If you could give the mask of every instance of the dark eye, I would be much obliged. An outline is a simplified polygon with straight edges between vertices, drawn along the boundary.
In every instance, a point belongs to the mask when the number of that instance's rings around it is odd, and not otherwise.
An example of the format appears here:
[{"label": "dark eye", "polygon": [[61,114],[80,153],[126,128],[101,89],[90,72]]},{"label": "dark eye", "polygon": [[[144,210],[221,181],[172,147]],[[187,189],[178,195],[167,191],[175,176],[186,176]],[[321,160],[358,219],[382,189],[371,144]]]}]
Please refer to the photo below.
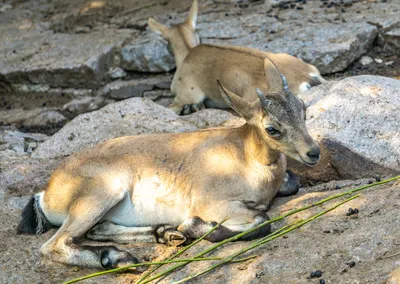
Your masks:
[{"label": "dark eye", "polygon": [[266,132],[271,136],[276,137],[274,138],[278,138],[282,136],[282,133],[274,127],[273,126],[269,126],[265,128]]}]

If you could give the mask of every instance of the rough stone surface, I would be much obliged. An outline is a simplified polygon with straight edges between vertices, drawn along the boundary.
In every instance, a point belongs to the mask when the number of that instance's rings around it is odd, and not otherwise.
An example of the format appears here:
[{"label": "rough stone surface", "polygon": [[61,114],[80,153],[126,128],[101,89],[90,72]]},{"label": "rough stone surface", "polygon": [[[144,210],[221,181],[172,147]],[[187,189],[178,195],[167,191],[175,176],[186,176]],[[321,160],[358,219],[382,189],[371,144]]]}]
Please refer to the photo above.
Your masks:
[{"label": "rough stone surface", "polygon": [[122,61],[121,64],[122,68],[126,70],[144,72],[167,72],[175,68],[175,63],[173,55],[169,51],[167,42],[158,35],[151,33],[147,35],[125,43],[121,50]]},{"label": "rough stone surface", "polygon": [[107,79],[107,72],[109,68],[116,64],[119,58],[115,58],[115,49],[129,36],[129,31],[109,31],[105,30],[92,33],[90,37],[83,37],[79,35],[62,34],[54,33],[51,31],[41,29],[32,24],[23,29],[16,27],[8,26],[0,28],[0,33],[3,39],[0,44],[0,54],[2,58],[0,65],[0,73],[10,82],[41,84],[45,84],[55,87],[82,87],[89,88],[98,86],[103,81]]},{"label": "rough stone surface", "polygon": [[400,55],[400,28],[396,28],[398,29],[394,29],[387,32],[383,35],[385,43],[385,47],[387,50],[395,52],[398,55]]},{"label": "rough stone surface", "polygon": [[24,124],[26,127],[33,128],[42,128],[55,125],[63,125],[63,123],[67,120],[66,117],[59,112],[54,110],[50,110],[42,112],[33,118],[31,119],[25,120]]},{"label": "rough stone surface", "polygon": [[194,131],[201,128],[218,126],[223,123],[228,119],[233,117],[233,115],[221,110],[207,110],[188,116],[181,117],[177,115],[172,111],[154,103],[148,99],[136,98],[130,99],[108,105],[100,110],[80,115],[66,125],[48,140],[41,144],[33,154],[33,157],[43,159],[61,157],[72,153],[86,147],[92,146],[100,142],[117,137],[142,134],[179,132]]},{"label": "rough stone surface", "polygon": [[[308,118],[307,125],[311,135],[320,142],[323,148],[324,159],[314,172],[319,178],[323,176],[321,172],[330,172],[340,178],[358,178],[372,175],[395,174],[400,173],[400,98],[398,94],[400,84],[399,80],[376,76],[356,76],[336,82],[330,82],[312,89],[300,95],[308,106],[307,113]],[[328,174],[327,179],[333,178]]]},{"label": "rough stone surface", "polygon": [[104,95],[113,99],[124,99],[132,97],[142,97],[145,92],[151,91],[156,88],[159,89],[169,89],[173,77],[169,76],[159,75],[159,76],[144,78],[135,79],[123,81],[121,80],[112,82],[104,87],[103,92]]},{"label": "rough stone surface", "polygon": [[88,112],[99,109],[104,106],[115,101],[108,99],[104,99],[106,98],[98,96],[94,97],[91,97],[85,96],[87,97],[83,97],[75,99],[74,99],[66,104],[62,107],[63,111],[66,115],[70,117],[74,117],[80,114]]},{"label": "rough stone surface", "polygon": [[370,57],[368,56],[362,56],[359,61],[361,61],[359,62],[363,65],[368,65],[372,63],[373,63],[374,60]]},{"label": "rough stone surface", "polygon": [[[282,52],[294,55],[316,66],[322,74],[335,72],[343,70],[372,47],[373,42],[378,33],[377,27],[364,23],[355,23],[350,26],[339,28],[339,24],[325,23],[323,24],[319,23],[303,25],[296,25],[290,24],[290,27],[277,21],[272,23],[270,19],[253,23],[254,16],[241,17],[239,22],[232,19],[224,20],[218,25],[218,23],[213,23],[199,24],[199,33],[206,43],[217,42],[234,45],[249,46],[277,53]],[[268,28],[278,31],[269,36],[273,40],[269,42],[262,31]],[[242,25],[257,32],[252,33],[245,30],[238,34],[237,29]],[[206,39],[211,31],[217,34],[212,34],[210,39]],[[266,16],[258,15],[262,19]]]}]

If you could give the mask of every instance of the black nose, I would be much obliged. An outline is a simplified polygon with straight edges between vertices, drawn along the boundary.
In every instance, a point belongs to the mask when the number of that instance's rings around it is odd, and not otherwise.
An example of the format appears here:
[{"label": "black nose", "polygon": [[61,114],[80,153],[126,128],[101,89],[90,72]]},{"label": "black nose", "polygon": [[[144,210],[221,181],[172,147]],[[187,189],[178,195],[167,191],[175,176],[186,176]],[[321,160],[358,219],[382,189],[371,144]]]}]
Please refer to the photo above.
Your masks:
[{"label": "black nose", "polygon": [[320,148],[318,147],[316,147],[307,152],[307,155],[310,159],[315,160],[319,159],[320,153]]}]

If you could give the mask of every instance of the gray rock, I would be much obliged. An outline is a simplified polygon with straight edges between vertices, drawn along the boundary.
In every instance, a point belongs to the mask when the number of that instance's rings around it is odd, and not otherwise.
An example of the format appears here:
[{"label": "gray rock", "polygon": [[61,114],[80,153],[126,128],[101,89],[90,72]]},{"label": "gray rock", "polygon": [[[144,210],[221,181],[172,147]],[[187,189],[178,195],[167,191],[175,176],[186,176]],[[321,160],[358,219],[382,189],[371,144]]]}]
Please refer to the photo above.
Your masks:
[{"label": "gray rock", "polygon": [[383,34],[384,44],[384,48],[389,51],[394,53],[399,56],[400,56],[400,28],[396,28],[396,29],[391,30]]},{"label": "gray rock", "polygon": [[47,135],[38,133],[23,133],[11,127],[6,128],[4,127],[0,127],[0,151],[10,150],[14,151],[17,155],[21,155],[32,152],[38,145],[49,138]]},{"label": "gray rock", "polygon": [[172,53],[168,49],[168,43],[155,33],[151,33],[146,35],[126,42],[121,50],[121,67],[126,70],[144,72],[167,72],[175,68],[175,61]]},{"label": "gray rock", "polygon": [[123,78],[127,76],[127,74],[124,70],[119,67],[117,67],[108,71],[109,76],[113,79],[118,79]]},{"label": "gray rock", "polygon": [[0,13],[3,13],[7,11],[12,9],[14,7],[10,4],[5,4],[1,6],[0,9]]},{"label": "gray rock", "polygon": [[48,140],[38,146],[32,157],[43,159],[65,156],[77,151],[83,148],[94,145],[102,141],[122,136],[155,133],[165,133],[194,131],[206,127],[215,127],[234,116],[221,110],[207,110],[196,113],[191,116],[180,117],[172,111],[154,103],[150,100],[139,98],[132,98],[119,102],[110,104],[97,111],[80,115],[67,124],[59,131]]},{"label": "gray rock", "polygon": [[[300,58],[314,65],[324,74],[342,71],[354,61],[370,49],[378,33],[377,27],[364,23],[355,23],[345,27],[337,24],[329,23],[307,23],[307,25],[296,24],[293,22],[285,24],[260,16],[258,21],[254,20],[254,16],[247,16],[232,20],[224,20],[220,23],[199,25],[199,29],[202,28],[199,32],[201,37],[207,37],[210,29],[212,34],[211,38],[205,38],[203,42],[208,43],[216,43],[248,46],[275,53],[287,53]],[[277,31],[265,37],[266,29]],[[237,30],[239,25],[245,26],[238,35]]]},{"label": "gray rock", "polygon": [[48,110],[48,108],[35,108],[31,110],[21,109],[23,108],[17,108],[19,109],[1,110],[0,111],[0,124],[5,125],[18,125],[23,124],[25,120],[30,120],[37,116],[41,113]]},{"label": "gray rock", "polygon": [[49,128],[47,127],[58,126],[64,124],[67,120],[67,118],[59,112],[54,110],[49,110],[40,113],[36,116],[30,119],[25,120],[24,123],[25,127],[34,129]]},{"label": "gray rock", "polygon": [[368,65],[374,62],[374,61],[371,57],[367,56],[362,56],[359,61],[361,64],[365,66],[366,65]]},{"label": "gray rock", "polygon": [[400,88],[400,81],[384,77],[366,75],[347,78],[337,82],[330,82],[312,89],[300,95],[308,106],[307,115],[307,125],[311,135],[320,142],[323,149],[323,159],[319,166],[308,171],[316,179],[352,178],[350,179],[380,175],[394,175],[400,173],[400,98],[397,93]]},{"label": "gray rock", "polygon": [[64,34],[54,33],[48,30],[43,30],[39,27],[27,29],[19,29],[15,27],[6,25],[0,28],[0,34],[3,40],[0,43],[0,55],[2,59],[0,62],[0,72],[9,82],[18,83],[42,84],[54,87],[80,87],[91,88],[97,86],[107,78],[108,67],[109,69],[120,61],[116,50],[121,43],[129,36],[129,31],[125,30],[117,30],[109,31],[105,29],[101,31],[91,33],[89,37],[76,34]]},{"label": "gray rock", "polygon": [[164,89],[165,90],[156,89],[158,90],[147,91],[143,93],[143,98],[145,98],[150,99],[156,103],[165,107],[167,107],[172,103],[174,96],[170,90]]},{"label": "gray rock", "polygon": [[165,98],[173,98],[174,96],[170,90],[154,90],[150,91],[145,91],[143,94],[143,98],[145,98],[150,99],[154,101],[158,99]]},{"label": "gray rock", "polygon": [[154,77],[134,79],[126,81],[115,81],[105,86],[103,90],[103,95],[115,99],[124,99],[132,97],[142,97],[145,92],[153,90],[155,88],[161,88],[159,89],[169,88],[172,78],[169,76],[160,75]]},{"label": "gray rock", "polygon": [[78,98],[71,101],[66,104],[62,107],[62,110],[67,113],[69,117],[74,117],[80,114],[91,111],[96,110],[110,103],[115,101],[107,99],[103,97],[98,96],[94,97],[89,97],[85,96],[87,97]]}]

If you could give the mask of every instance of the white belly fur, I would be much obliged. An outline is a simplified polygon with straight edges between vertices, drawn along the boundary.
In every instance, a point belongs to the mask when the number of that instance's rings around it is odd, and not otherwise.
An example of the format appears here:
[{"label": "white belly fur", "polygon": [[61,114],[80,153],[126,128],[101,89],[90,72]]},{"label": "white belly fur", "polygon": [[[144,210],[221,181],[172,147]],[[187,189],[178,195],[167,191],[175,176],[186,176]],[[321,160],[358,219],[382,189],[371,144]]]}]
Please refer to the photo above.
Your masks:
[{"label": "white belly fur", "polygon": [[159,178],[155,176],[150,178],[142,179],[134,188],[132,197],[127,193],[122,201],[110,210],[102,219],[121,225],[131,227],[139,227],[166,224],[179,226],[185,219],[189,217],[189,211],[183,200],[161,182]]}]

